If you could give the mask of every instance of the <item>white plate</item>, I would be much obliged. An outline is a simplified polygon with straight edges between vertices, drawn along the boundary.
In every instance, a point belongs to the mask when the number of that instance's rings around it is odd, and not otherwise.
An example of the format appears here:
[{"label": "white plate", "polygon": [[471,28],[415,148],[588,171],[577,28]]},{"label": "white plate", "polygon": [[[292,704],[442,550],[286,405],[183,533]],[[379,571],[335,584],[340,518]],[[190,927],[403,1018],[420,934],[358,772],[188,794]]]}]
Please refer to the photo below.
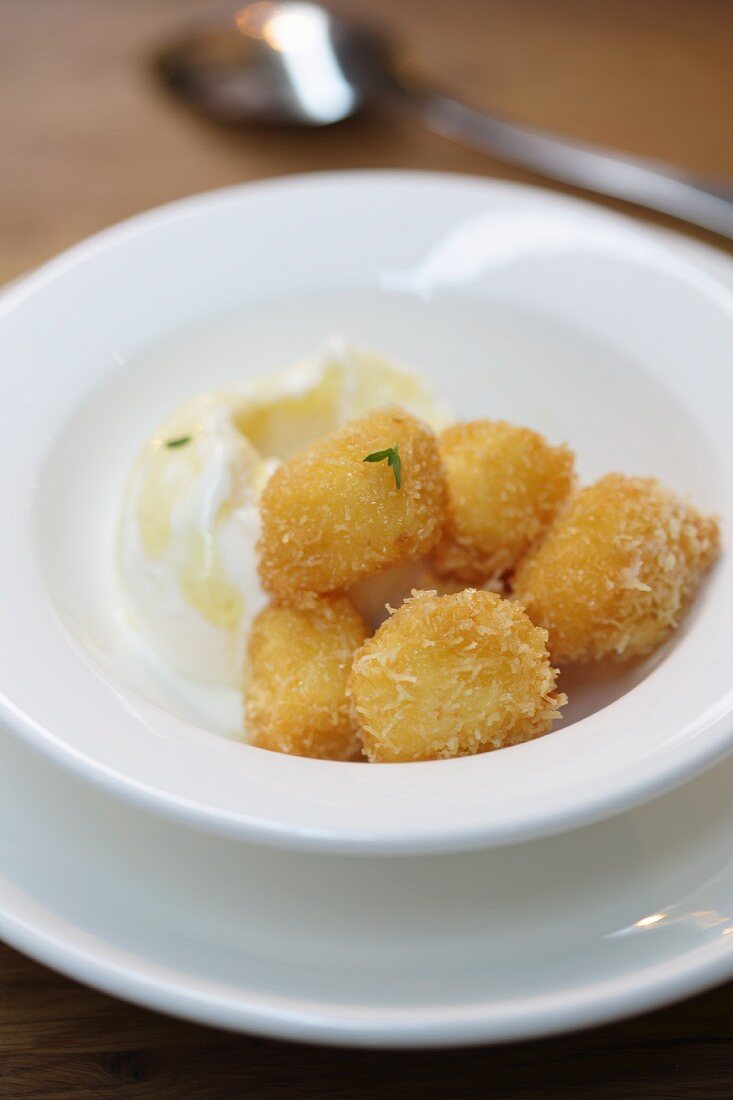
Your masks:
[{"label": "white plate", "polygon": [[733,759],[682,789],[614,820],[551,839],[477,853],[399,859],[290,853],[206,835],[123,806],[56,768],[4,733],[0,738],[0,935],[16,947],[77,979],[132,1001],[208,1024],[292,1039],[379,1046],[440,1045],[526,1038],[585,1026],[640,1011],[685,996],[733,974],[733,870],[731,859]]},{"label": "white plate", "polygon": [[0,544],[0,716],[20,737],[102,787],[190,824],[287,847],[398,854],[496,845],[567,829],[626,809],[697,774],[729,752],[733,742],[733,618],[733,554],[725,555],[674,643],[650,669],[634,670],[627,681],[572,686],[571,725],[536,742],[477,758],[421,764],[364,766],[287,758],[223,740],[174,713],[157,686],[138,674],[115,631],[107,580],[120,484],[131,457],[161,415],[187,393],[288,362],[333,330],[422,365],[462,416],[505,416],[574,443],[585,479],[614,468],[658,476],[705,508],[733,517],[733,295],[720,281],[644,228],[590,206],[528,188],[451,176],[393,173],[359,173],[280,180],[202,196],[134,219],[71,251],[11,290],[0,308],[1,512],[7,519]]}]

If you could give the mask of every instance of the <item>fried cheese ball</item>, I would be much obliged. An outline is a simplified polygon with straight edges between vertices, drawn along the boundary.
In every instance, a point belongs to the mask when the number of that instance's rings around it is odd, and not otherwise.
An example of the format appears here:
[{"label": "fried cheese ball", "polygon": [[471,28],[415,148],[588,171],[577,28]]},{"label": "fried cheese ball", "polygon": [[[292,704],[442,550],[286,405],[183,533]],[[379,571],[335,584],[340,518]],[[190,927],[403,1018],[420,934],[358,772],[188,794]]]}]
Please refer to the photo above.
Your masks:
[{"label": "fried cheese ball", "polygon": [[[343,589],[404,559],[421,557],[435,545],[441,533],[445,504],[445,482],[436,437],[426,424],[396,406],[374,411],[319,440],[284,462],[267,483],[261,500],[262,532],[260,543],[260,574],[264,588],[284,602],[300,602],[309,593],[326,593]],[[366,456],[398,447],[401,483],[398,487],[395,468],[386,461],[364,461]]]},{"label": "fried cheese ball", "polygon": [[524,742],[549,731],[567,697],[555,690],[556,674],[549,661],[545,631],[535,626],[518,604],[489,592],[467,589],[457,594],[440,596],[433,592],[415,592],[356,653],[347,689],[359,720],[365,753],[371,762],[404,762],[470,755]]},{"label": "fried cheese ball", "polygon": [[612,655],[620,659],[646,654],[658,647],[678,624],[684,608],[719,551],[719,530],[716,518],[703,516],[652,479],[635,478],[613,473],[579,492],[554,524],[544,541],[521,563],[513,582],[514,592],[534,621],[548,630],[553,661],[585,663]]},{"label": "fried cheese ball", "polygon": [[574,478],[574,455],[566,446],[552,446],[537,432],[501,421],[478,420],[451,426],[440,435],[439,444],[448,486],[448,520],[444,535],[433,554],[433,564],[438,573],[474,583],[495,582],[512,569],[547,528],[571,491]]},{"label": "fried cheese ball", "polygon": [[325,597],[313,600],[309,608],[268,606],[255,618],[249,640],[247,681],[245,687],[245,715],[251,743],[259,747],[283,753],[328,759],[349,760],[361,754],[356,723],[346,697],[346,682],[354,653],[367,636],[363,621],[347,597]]}]

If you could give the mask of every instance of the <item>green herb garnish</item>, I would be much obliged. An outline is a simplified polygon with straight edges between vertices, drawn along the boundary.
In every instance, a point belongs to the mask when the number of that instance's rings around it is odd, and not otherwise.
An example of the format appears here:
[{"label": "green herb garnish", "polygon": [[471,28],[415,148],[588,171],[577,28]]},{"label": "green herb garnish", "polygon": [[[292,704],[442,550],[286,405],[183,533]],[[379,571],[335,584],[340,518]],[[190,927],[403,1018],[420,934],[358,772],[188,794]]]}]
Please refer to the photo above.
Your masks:
[{"label": "green herb garnish", "polygon": [[190,442],[192,437],[189,435],[169,440],[164,443],[167,448],[177,448],[185,445]]},{"label": "green herb garnish", "polygon": [[401,460],[398,449],[398,443],[393,446],[383,450],[374,452],[366,456],[362,461],[369,462],[379,462],[386,459],[389,467],[393,469],[397,489],[401,489]]}]

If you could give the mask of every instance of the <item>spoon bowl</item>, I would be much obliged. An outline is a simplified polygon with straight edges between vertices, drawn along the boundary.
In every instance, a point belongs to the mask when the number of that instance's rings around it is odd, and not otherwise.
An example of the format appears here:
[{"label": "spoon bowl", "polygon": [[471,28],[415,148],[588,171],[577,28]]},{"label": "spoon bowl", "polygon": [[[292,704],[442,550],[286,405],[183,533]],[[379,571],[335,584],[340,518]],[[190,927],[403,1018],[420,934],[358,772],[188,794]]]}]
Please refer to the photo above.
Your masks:
[{"label": "spoon bowl", "polygon": [[201,29],[158,53],[157,68],[166,85],[189,102],[219,121],[314,127],[332,125],[356,113],[391,80],[387,48],[376,35],[338,19],[318,5],[297,0],[281,3],[262,0],[239,9],[228,25]]}]

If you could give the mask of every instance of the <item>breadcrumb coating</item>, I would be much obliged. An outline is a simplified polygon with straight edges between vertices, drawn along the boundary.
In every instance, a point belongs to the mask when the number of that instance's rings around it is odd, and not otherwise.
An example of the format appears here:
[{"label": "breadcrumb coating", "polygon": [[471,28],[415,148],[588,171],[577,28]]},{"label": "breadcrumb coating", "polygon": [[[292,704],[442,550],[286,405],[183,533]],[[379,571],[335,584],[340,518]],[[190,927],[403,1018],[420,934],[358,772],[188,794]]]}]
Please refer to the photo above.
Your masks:
[{"label": "breadcrumb coating", "polygon": [[449,516],[444,535],[433,554],[434,569],[442,575],[456,577],[466,582],[496,581],[513,568],[547,528],[572,489],[574,478],[574,455],[567,446],[552,446],[537,432],[501,421],[477,420],[448,427],[439,438],[440,451],[446,472]]},{"label": "breadcrumb coating", "polygon": [[[436,437],[425,423],[395,406],[372,412],[318,441],[283,463],[266,485],[261,501],[262,533],[260,544],[260,574],[264,588],[283,601],[299,603],[310,593],[325,593],[341,590],[404,559],[418,558],[428,552],[440,538],[445,508],[445,480]],[[402,484],[398,489],[393,468],[382,462],[364,462],[365,455],[399,445]]]},{"label": "breadcrumb coating", "polygon": [[356,653],[347,688],[360,724],[365,753],[371,762],[404,762],[470,755],[524,742],[549,731],[567,697],[555,690],[556,670],[551,667],[546,646],[547,633],[533,624],[519,605],[490,592],[467,589],[457,594],[440,596],[433,592],[415,592]]},{"label": "breadcrumb coating", "polygon": [[513,582],[514,591],[533,621],[549,630],[552,658],[559,663],[584,663],[610,656],[625,658],[647,654],[659,646],[678,625],[681,615],[719,549],[719,527],[716,518],[702,515],[652,479],[635,478],[613,473],[579,492],[554,524],[544,541],[521,563]]},{"label": "breadcrumb coating", "polygon": [[249,639],[245,701],[246,723],[251,743],[262,748],[295,755],[340,760],[352,759],[361,754],[357,726],[346,698],[346,682],[354,653],[367,636],[363,621],[347,597],[315,598],[309,608],[268,606],[255,618]]}]

